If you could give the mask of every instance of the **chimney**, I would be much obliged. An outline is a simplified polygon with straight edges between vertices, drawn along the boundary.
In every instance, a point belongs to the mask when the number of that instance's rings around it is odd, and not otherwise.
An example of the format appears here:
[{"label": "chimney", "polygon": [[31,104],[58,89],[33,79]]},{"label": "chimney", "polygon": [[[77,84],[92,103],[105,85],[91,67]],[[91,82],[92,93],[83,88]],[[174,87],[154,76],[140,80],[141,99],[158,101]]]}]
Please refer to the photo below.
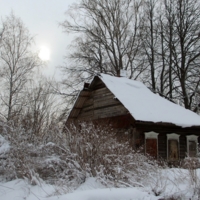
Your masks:
[{"label": "chimney", "polygon": [[117,71],[117,76],[120,77],[127,77],[127,71],[123,69]]},{"label": "chimney", "polygon": [[89,89],[90,83],[84,83],[84,85],[83,89],[85,90]]}]

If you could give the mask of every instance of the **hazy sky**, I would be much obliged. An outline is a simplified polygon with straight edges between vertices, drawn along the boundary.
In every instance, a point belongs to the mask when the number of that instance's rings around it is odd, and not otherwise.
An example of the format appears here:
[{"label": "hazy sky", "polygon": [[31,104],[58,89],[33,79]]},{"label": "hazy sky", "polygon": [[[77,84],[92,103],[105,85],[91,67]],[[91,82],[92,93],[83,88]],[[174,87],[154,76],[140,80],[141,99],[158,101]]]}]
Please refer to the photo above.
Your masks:
[{"label": "hazy sky", "polygon": [[2,18],[8,15],[13,11],[16,16],[21,18],[25,25],[29,30],[31,34],[35,36],[35,43],[39,50],[40,46],[45,46],[50,49],[50,60],[48,61],[48,65],[44,70],[46,74],[53,75],[54,73],[55,67],[60,65],[64,62],[63,57],[66,53],[67,46],[70,42],[70,38],[73,37],[62,32],[62,28],[58,26],[60,21],[61,23],[65,18],[64,14],[68,7],[70,5],[77,0],[0,0],[0,14]]}]

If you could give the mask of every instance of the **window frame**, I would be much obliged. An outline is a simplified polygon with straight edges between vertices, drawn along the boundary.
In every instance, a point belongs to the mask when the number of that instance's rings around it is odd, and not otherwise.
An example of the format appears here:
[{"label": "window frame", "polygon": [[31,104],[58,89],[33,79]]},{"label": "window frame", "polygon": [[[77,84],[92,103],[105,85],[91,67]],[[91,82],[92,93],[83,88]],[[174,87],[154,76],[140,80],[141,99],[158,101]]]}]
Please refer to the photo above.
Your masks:
[{"label": "window frame", "polygon": [[147,150],[146,145],[146,139],[156,139],[157,143],[156,146],[157,144],[157,153],[156,158],[158,158],[158,135],[160,134],[153,131],[149,131],[151,132],[147,132],[143,133],[145,134],[145,155],[146,153],[146,148]]},{"label": "window frame", "polygon": [[198,152],[198,137],[200,136],[192,135],[188,135],[186,136],[187,140],[187,156],[190,157],[189,152],[189,141],[193,141],[196,142],[196,156]]},{"label": "window frame", "polygon": [[169,133],[171,134],[167,134],[167,161],[168,159],[170,162],[169,155],[169,142],[168,141],[171,140],[177,140],[178,144],[178,160],[176,161],[180,160],[180,144],[179,139],[180,135],[175,133]]}]

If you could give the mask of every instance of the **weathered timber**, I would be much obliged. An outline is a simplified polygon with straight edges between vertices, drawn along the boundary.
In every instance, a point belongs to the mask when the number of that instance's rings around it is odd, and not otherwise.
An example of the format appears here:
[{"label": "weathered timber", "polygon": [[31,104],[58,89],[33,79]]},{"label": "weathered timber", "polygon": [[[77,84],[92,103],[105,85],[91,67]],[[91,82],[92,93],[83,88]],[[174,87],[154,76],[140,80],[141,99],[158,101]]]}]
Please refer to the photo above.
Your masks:
[{"label": "weathered timber", "polygon": [[94,109],[99,109],[107,107],[118,106],[120,106],[121,109],[121,103],[119,102],[118,101],[105,99],[106,100],[94,102]]},{"label": "weathered timber", "polygon": [[[94,121],[96,124],[105,125],[103,126],[108,125],[114,128],[115,129],[126,129],[130,127],[133,127],[134,125],[134,120],[130,114],[126,114],[124,115],[116,116],[112,117],[104,118],[94,120]],[[136,129],[135,132],[137,132]]]},{"label": "weathered timber", "polygon": [[86,107],[91,106],[93,103],[93,98],[89,97],[87,100],[87,101],[84,102],[83,107],[83,108]]},{"label": "weathered timber", "polygon": [[89,104],[91,105],[85,106],[83,107],[81,111],[81,113],[87,112],[93,110],[94,106],[93,104]]},{"label": "weathered timber", "polygon": [[91,112],[89,113],[84,113],[80,114],[78,118],[77,119],[81,121],[81,120],[85,121],[89,121],[90,119],[90,122],[93,118],[93,113]]},{"label": "weathered timber", "polygon": [[84,117],[87,121],[88,119],[92,120],[100,118],[104,118],[116,116],[121,115],[129,113],[119,101],[115,99],[115,96],[104,86],[106,85],[101,85],[99,81],[99,84],[102,86],[101,88],[93,86],[95,88],[94,90],[90,92],[90,95],[84,103],[83,102],[82,108],[79,114],[78,119],[84,119]]},{"label": "weathered timber", "polygon": [[[82,90],[79,95],[79,97],[76,101],[73,108],[70,113],[69,117],[67,118],[71,119],[69,118],[74,118],[78,116],[80,112],[83,105],[87,98],[89,98],[90,94],[90,91],[87,90],[87,91]],[[79,109],[76,108],[81,108]]]},{"label": "weathered timber", "polygon": [[115,98],[112,94],[108,94],[108,93],[104,95],[95,95],[93,96],[93,100],[97,101],[101,101],[107,99],[111,99],[115,100]]},{"label": "weathered timber", "polygon": [[100,77],[95,77],[94,80],[90,85],[90,89],[94,90],[99,89],[105,87],[105,84],[98,78]]},{"label": "weathered timber", "polygon": [[114,106],[104,107],[101,109],[95,109],[94,112],[94,116],[95,120],[97,118],[104,118],[108,117],[117,116],[121,115],[128,114],[128,112],[126,108],[125,108],[121,105],[116,105],[118,106],[112,105]]},{"label": "weathered timber", "polygon": [[99,89],[93,90],[93,93],[94,95],[99,94],[106,95],[104,94],[109,93],[113,95],[108,88],[104,87]]}]

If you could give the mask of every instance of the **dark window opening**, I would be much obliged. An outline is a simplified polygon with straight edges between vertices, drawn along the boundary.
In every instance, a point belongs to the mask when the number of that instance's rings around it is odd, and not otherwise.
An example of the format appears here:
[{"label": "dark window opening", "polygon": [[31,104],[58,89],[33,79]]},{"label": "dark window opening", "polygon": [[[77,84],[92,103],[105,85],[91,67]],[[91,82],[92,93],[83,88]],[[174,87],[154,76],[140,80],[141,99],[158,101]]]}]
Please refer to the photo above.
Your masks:
[{"label": "dark window opening", "polygon": [[146,154],[147,154],[155,158],[157,158],[157,139],[146,139]]},{"label": "dark window opening", "polygon": [[188,151],[189,157],[196,157],[197,147],[196,141],[188,141],[188,143],[189,147],[188,145],[189,149],[188,147],[189,153]]},{"label": "dark window opening", "polygon": [[177,161],[179,158],[178,143],[178,141],[176,140],[171,139],[169,140],[168,141],[168,159],[171,161]]}]

